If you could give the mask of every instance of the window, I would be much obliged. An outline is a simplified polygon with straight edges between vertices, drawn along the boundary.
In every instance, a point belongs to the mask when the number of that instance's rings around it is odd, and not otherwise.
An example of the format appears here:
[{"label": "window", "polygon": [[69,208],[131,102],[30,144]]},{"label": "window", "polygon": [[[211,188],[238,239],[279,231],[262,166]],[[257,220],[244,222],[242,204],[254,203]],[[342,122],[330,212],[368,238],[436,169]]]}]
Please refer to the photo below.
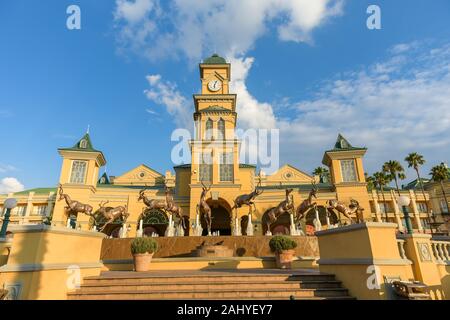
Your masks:
[{"label": "window", "polygon": [[388,203],[380,202],[379,201],[380,212],[383,213],[389,213],[390,208]]},{"label": "window", "polygon": [[347,160],[341,160],[341,169],[343,182],[355,182],[357,181],[357,177],[356,172],[355,163],[354,159],[351,159]]},{"label": "window", "polygon": [[233,180],[233,154],[234,153],[231,152],[227,153],[222,153],[220,157],[220,181],[232,182]]},{"label": "window", "polygon": [[86,139],[82,139],[80,142],[79,148],[80,147],[82,149],[86,149],[87,147],[87,141]]},{"label": "window", "polygon": [[209,118],[206,122],[205,134],[205,138],[206,140],[210,140],[212,139],[213,127],[213,121],[210,119]]},{"label": "window", "polygon": [[206,181],[211,182],[212,180],[213,165],[212,158],[212,152],[210,153],[202,153],[201,156],[199,168],[199,177],[200,181]]},{"label": "window", "polygon": [[449,212],[445,199],[441,199],[440,202],[441,213],[449,213]]},{"label": "window", "polygon": [[26,212],[26,210],[27,206],[17,206],[15,210],[15,214],[19,216],[25,216]]},{"label": "window", "polygon": [[76,160],[78,161],[73,161],[72,166],[72,170],[70,179],[70,183],[77,184],[83,184],[85,181],[85,177],[87,165],[87,161],[80,161]]},{"label": "window", "polygon": [[37,205],[33,211],[34,216],[35,215],[42,216],[46,216],[47,206],[45,205],[39,205],[38,207]]},{"label": "window", "polygon": [[221,118],[218,122],[218,139],[221,140],[225,140],[225,123],[224,119]]},{"label": "window", "polygon": [[427,211],[427,204],[423,202],[417,202],[417,208],[420,214],[421,213],[426,213]]}]

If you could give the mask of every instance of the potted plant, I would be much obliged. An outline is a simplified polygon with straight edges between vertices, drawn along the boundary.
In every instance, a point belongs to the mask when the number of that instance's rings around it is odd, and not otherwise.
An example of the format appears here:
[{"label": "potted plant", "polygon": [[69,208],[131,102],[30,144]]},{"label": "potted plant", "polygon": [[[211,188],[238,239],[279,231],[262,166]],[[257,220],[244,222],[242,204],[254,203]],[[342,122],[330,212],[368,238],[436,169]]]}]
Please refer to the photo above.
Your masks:
[{"label": "potted plant", "polygon": [[295,255],[295,249],[297,245],[296,241],[295,241],[289,237],[285,236],[275,236],[270,240],[269,244],[271,251],[275,253],[277,266],[279,268],[291,268],[292,261]]},{"label": "potted plant", "polygon": [[131,252],[133,256],[134,261],[134,265],[135,271],[139,272],[148,271],[150,267],[150,265],[153,255],[158,249],[158,243],[154,239],[147,237],[141,237],[133,239],[131,243]]}]

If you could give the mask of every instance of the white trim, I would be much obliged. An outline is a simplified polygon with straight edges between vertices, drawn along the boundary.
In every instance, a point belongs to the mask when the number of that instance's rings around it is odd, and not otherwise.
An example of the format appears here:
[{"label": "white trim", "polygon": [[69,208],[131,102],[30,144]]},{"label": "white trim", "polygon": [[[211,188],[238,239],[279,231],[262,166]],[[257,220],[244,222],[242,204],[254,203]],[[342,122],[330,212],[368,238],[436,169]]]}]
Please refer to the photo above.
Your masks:
[{"label": "white trim", "polygon": [[19,264],[5,265],[0,267],[0,271],[5,273],[10,272],[30,272],[50,270],[66,270],[70,267],[75,266],[79,267],[80,269],[103,268],[103,263],[99,262],[93,262],[89,263],[83,262],[84,263],[75,262],[70,263],[46,263],[42,264],[38,263],[32,264]]}]

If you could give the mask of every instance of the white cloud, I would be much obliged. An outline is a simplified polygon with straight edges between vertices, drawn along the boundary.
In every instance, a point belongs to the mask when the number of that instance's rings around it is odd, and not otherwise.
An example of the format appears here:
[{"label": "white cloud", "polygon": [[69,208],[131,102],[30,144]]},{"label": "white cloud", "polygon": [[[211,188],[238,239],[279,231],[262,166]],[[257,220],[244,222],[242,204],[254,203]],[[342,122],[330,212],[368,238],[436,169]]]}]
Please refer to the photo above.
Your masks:
[{"label": "white cloud", "polygon": [[14,171],[18,170],[17,169],[17,168],[11,165],[7,164],[0,163],[0,173],[4,173]]},{"label": "white cloud", "polygon": [[24,185],[19,182],[16,178],[8,177],[1,179],[0,182],[0,194],[5,194],[19,192],[24,190]]},{"label": "white cloud", "polygon": [[[176,85],[168,81],[163,81],[160,75],[148,75],[146,78],[150,88],[144,91],[144,93],[148,99],[156,103],[165,107],[167,112],[172,116],[177,126],[192,130],[193,123],[192,116],[193,111],[190,102],[178,90]],[[148,114],[155,111],[147,109]]]},{"label": "white cloud", "polygon": [[204,57],[205,52],[217,51],[231,56],[235,56],[244,54],[253,47],[256,40],[270,32],[277,31],[279,40],[300,42],[309,41],[312,30],[330,18],[342,14],[342,0],[209,0],[174,0],[162,2],[146,0],[136,1],[117,0],[114,14],[118,31],[118,44],[121,49],[132,49],[135,53],[142,54],[148,58],[155,60],[166,57],[185,56],[191,61],[197,61]]}]

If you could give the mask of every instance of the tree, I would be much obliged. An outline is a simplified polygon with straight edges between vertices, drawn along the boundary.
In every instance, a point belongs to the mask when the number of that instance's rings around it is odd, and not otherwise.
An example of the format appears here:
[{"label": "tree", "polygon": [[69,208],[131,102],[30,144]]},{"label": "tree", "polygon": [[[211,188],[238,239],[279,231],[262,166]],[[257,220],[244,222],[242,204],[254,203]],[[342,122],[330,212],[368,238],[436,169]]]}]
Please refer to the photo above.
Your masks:
[{"label": "tree", "polygon": [[420,166],[424,164],[426,162],[422,155],[419,154],[415,152],[414,153],[410,153],[404,160],[408,163],[408,167],[413,168],[416,172],[418,179],[418,181],[421,187],[422,194],[427,205],[427,215],[428,213],[428,206],[425,195],[423,184],[423,182],[420,176],[419,169]]},{"label": "tree", "polygon": [[385,173],[381,171],[382,172],[375,172],[373,175],[373,179],[379,187],[380,187],[383,199],[383,204],[386,217],[386,222],[388,222],[388,213],[386,209],[386,201],[384,193],[384,187],[388,184],[389,180],[389,176],[385,174]]},{"label": "tree", "polygon": [[449,171],[447,167],[446,167],[444,163],[440,163],[442,164],[435,166],[431,168],[430,174],[432,178],[433,181],[441,183],[440,184],[441,188],[445,201],[447,209],[447,212],[450,212],[448,201],[445,191],[444,186],[444,181],[447,181],[450,177]]},{"label": "tree", "polygon": [[396,189],[399,196],[400,196],[400,192],[398,183],[398,179],[402,180],[406,178],[405,177],[404,169],[400,163],[398,161],[394,160],[390,160],[390,161],[385,162],[382,168],[382,170],[390,175],[390,179],[395,181]]},{"label": "tree", "polygon": [[313,174],[314,175],[316,175],[320,177],[320,182],[324,182],[325,178],[328,181],[330,181],[330,175],[328,169],[324,167],[318,167],[314,169]]}]

